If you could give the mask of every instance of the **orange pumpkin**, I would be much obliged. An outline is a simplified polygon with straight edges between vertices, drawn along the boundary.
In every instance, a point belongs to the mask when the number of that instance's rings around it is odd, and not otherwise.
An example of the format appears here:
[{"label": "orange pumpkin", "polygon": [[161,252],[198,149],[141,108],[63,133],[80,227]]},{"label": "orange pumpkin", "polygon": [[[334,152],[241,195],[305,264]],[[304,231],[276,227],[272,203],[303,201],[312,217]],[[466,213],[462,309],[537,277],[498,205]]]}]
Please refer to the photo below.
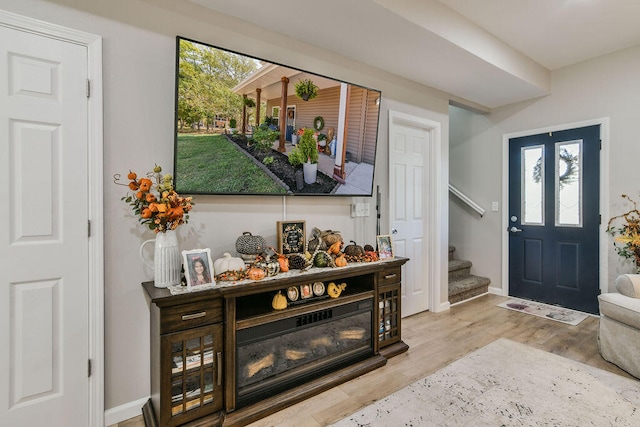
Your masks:
[{"label": "orange pumpkin", "polygon": [[266,273],[262,268],[255,266],[253,266],[248,269],[247,273],[247,277],[252,280],[259,280],[265,277]]},{"label": "orange pumpkin", "polygon": [[279,253],[272,247],[269,248],[279,257],[277,259],[280,267],[280,271],[283,272],[288,272],[289,270],[289,260],[287,256]]},{"label": "orange pumpkin", "polygon": [[331,245],[327,251],[330,254],[336,254],[336,255],[340,254],[342,243],[342,241],[337,241]]},{"label": "orange pumpkin", "polygon": [[347,265],[347,261],[344,254],[341,254],[340,256],[336,258],[334,262],[337,267],[342,267]]},{"label": "orange pumpkin", "polygon": [[283,255],[279,255],[278,257],[278,261],[280,265],[280,271],[283,272],[288,272],[289,270],[289,261],[287,257]]}]

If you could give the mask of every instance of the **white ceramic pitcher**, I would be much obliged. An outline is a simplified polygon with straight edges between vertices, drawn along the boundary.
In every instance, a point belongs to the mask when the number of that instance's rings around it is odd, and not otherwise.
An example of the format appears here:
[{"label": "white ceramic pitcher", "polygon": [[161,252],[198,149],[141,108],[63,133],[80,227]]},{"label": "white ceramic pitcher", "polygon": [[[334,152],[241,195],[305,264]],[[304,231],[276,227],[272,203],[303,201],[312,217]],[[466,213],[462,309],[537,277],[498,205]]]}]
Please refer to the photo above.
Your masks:
[{"label": "white ceramic pitcher", "polygon": [[[140,248],[140,257],[146,265],[154,271],[154,287],[163,288],[180,283],[181,265],[181,258],[176,234],[175,230],[168,230],[157,234],[155,239],[151,239],[143,242]],[[145,256],[143,251],[145,246],[153,241],[155,248],[152,264]]]}]

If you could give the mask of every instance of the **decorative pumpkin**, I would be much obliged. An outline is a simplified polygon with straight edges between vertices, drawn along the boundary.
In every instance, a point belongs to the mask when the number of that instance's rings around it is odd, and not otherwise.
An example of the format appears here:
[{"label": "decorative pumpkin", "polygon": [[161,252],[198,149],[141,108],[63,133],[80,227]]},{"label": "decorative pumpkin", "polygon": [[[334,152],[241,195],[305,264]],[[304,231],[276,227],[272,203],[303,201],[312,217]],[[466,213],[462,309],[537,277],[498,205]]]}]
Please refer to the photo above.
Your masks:
[{"label": "decorative pumpkin", "polygon": [[355,257],[360,257],[365,254],[364,253],[364,249],[353,241],[351,241],[351,244],[346,246],[344,249],[344,253],[347,255]]},{"label": "decorative pumpkin", "polygon": [[273,297],[272,304],[273,309],[278,310],[282,310],[287,308],[287,299],[280,291]]},{"label": "decorative pumpkin", "polygon": [[249,232],[243,232],[242,236],[238,237],[236,241],[236,248],[237,252],[241,254],[252,255],[259,254],[267,249],[267,244],[265,240],[262,236],[254,236]]},{"label": "decorative pumpkin", "polygon": [[365,252],[373,252],[374,250],[373,246],[369,244],[365,244],[363,248]]},{"label": "decorative pumpkin", "polygon": [[287,256],[283,254],[278,253],[273,247],[269,247],[274,253],[277,257],[277,260],[279,264],[279,270],[282,272],[288,272],[289,270],[289,260]]},{"label": "decorative pumpkin", "polygon": [[327,251],[330,254],[336,254],[336,255],[340,254],[342,243],[341,241],[338,241],[331,245]]},{"label": "decorative pumpkin", "polygon": [[333,262],[331,256],[325,251],[318,251],[315,255],[313,259],[313,265],[316,267],[320,268],[327,267],[331,267]]},{"label": "decorative pumpkin", "polygon": [[255,264],[267,273],[266,274],[268,277],[277,275],[280,270],[280,265],[278,260],[270,259],[265,259],[260,261]]},{"label": "decorative pumpkin", "polygon": [[327,287],[327,294],[332,298],[338,298],[344,289],[346,289],[347,284],[345,283],[341,283],[340,285],[336,285],[334,282],[330,282]]},{"label": "decorative pumpkin", "polygon": [[342,267],[347,265],[347,261],[345,257],[345,254],[342,254],[336,258],[334,262],[337,267]]},{"label": "decorative pumpkin", "polygon": [[259,280],[265,277],[267,272],[255,264],[248,269],[247,274],[247,278],[251,280]]},{"label": "decorative pumpkin", "polygon": [[224,253],[222,258],[217,259],[214,263],[213,266],[214,271],[218,274],[229,271],[241,271],[245,269],[245,263],[241,258],[233,257],[228,253]]}]

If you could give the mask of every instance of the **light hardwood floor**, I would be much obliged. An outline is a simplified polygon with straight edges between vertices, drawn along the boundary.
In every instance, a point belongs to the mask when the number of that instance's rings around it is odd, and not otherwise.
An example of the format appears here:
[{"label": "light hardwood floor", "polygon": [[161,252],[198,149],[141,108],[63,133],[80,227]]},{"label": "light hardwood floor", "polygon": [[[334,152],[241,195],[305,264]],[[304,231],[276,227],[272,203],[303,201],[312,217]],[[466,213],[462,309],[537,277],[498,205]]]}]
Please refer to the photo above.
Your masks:
[{"label": "light hardwood floor", "polygon": [[[611,372],[631,378],[627,373],[602,359],[598,352],[597,339],[598,317],[591,316],[576,327],[495,306],[508,298],[491,295],[486,295],[453,307],[448,311],[440,313],[425,312],[403,319],[403,339],[410,347],[408,352],[391,359],[385,366],[256,422],[251,427],[277,426],[282,427],[318,427],[332,423],[383,397],[432,373],[469,353],[503,337]],[[144,423],[141,416],[118,424],[117,427],[143,427]]]}]

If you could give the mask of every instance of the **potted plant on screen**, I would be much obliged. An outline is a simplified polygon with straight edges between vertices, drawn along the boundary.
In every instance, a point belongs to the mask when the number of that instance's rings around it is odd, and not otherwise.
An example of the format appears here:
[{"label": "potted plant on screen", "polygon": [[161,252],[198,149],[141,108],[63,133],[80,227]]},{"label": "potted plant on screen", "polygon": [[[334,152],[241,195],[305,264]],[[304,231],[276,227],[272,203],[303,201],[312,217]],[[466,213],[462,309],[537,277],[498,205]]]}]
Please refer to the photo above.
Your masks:
[{"label": "potted plant on screen", "polygon": [[307,184],[312,184],[316,182],[317,174],[318,151],[317,144],[313,136],[314,134],[314,130],[309,128],[305,128],[300,140],[295,148],[289,153],[289,161],[293,166],[303,165],[304,182]]},{"label": "potted plant on screen", "polygon": [[305,101],[315,98],[318,94],[318,87],[314,84],[312,80],[308,79],[298,81],[295,85],[295,91],[297,96]]}]

